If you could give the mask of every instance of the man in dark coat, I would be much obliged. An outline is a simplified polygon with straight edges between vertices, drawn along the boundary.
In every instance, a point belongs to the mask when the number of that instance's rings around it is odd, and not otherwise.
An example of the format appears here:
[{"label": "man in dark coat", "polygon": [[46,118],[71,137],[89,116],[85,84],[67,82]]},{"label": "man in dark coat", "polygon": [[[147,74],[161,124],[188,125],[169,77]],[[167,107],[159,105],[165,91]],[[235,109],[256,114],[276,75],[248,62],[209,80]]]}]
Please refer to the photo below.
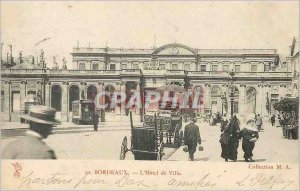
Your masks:
[{"label": "man in dark coat", "polygon": [[262,116],[261,118],[260,114],[257,114],[255,121],[255,123],[259,132],[262,130],[263,130],[262,125],[263,121],[262,123]]},{"label": "man in dark coat", "polygon": [[201,141],[199,127],[194,123],[198,120],[196,118],[192,118],[190,124],[189,124],[185,126],[184,135],[184,144],[187,145],[189,154],[189,160],[193,161],[194,159],[194,154],[196,150],[197,144],[197,143],[201,144]]},{"label": "man in dark coat", "polygon": [[271,117],[271,123],[273,127],[275,124],[275,116],[274,113]]},{"label": "man in dark coat", "polygon": [[20,117],[29,120],[29,129],[26,133],[25,136],[18,139],[7,145],[4,149],[2,153],[2,158],[7,159],[56,159],[54,151],[41,140],[48,137],[51,133],[53,126],[59,124],[59,122],[55,120],[55,116],[56,110],[52,108],[46,106],[38,105],[34,105],[29,108],[29,115],[24,115]]},{"label": "man in dark coat", "polygon": [[97,131],[98,127],[99,120],[99,116],[98,113],[94,113],[93,115],[93,119],[94,131]]}]

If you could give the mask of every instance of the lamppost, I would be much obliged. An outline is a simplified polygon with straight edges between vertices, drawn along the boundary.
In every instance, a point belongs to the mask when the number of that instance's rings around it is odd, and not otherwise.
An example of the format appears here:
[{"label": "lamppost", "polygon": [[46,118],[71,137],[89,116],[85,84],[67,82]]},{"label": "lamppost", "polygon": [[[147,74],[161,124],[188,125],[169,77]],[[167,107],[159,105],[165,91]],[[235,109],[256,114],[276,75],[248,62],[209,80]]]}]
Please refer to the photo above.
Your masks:
[{"label": "lamppost", "polygon": [[234,100],[235,86],[234,82],[235,78],[234,79],[235,73],[233,70],[229,72],[230,77],[231,76],[229,88],[230,88],[230,96],[231,112],[231,116],[232,118],[234,111],[234,107],[233,109],[234,105]]},{"label": "lamppost", "polygon": [[222,103],[222,117],[224,113],[224,111],[223,113],[224,103],[224,97],[222,93],[221,97]]}]

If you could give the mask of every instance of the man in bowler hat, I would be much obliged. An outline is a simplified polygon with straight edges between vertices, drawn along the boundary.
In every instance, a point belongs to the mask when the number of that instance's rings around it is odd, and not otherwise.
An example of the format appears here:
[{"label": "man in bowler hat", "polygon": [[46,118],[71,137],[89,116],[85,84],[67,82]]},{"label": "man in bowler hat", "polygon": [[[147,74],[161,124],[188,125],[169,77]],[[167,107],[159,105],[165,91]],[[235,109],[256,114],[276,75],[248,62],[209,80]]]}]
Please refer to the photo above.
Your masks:
[{"label": "man in bowler hat", "polygon": [[20,117],[29,121],[29,129],[26,133],[25,136],[18,139],[7,145],[3,151],[2,156],[3,159],[56,159],[54,151],[45,144],[42,140],[48,137],[51,133],[53,126],[59,124],[59,121],[55,120],[55,116],[56,110],[52,108],[46,106],[40,105],[34,105],[29,108],[29,115],[23,115]]},{"label": "man in bowler hat", "polygon": [[194,154],[196,150],[197,144],[198,142],[200,146],[201,145],[201,141],[199,128],[195,123],[197,120],[194,116],[191,120],[190,124],[189,124],[185,126],[184,135],[184,144],[187,145],[189,154],[189,160],[193,161],[194,159]]}]

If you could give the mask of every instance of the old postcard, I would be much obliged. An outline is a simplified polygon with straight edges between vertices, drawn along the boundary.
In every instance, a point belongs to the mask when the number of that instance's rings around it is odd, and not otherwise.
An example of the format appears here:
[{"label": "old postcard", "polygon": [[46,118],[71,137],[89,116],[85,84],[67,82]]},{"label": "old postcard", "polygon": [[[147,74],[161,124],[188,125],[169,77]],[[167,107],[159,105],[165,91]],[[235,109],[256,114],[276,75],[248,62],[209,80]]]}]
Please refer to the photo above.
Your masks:
[{"label": "old postcard", "polygon": [[299,190],[299,1],[110,1],[1,1],[1,190]]}]

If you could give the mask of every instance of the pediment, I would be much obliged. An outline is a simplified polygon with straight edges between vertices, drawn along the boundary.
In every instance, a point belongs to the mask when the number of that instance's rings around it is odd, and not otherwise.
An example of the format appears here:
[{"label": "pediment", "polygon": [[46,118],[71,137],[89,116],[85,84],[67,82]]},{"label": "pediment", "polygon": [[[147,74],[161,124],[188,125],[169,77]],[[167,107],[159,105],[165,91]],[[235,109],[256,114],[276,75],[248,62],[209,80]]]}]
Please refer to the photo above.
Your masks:
[{"label": "pediment", "polygon": [[160,55],[194,55],[198,53],[193,49],[187,46],[180,44],[174,43],[176,44],[170,44],[162,46],[156,49],[153,53],[153,54]]}]

